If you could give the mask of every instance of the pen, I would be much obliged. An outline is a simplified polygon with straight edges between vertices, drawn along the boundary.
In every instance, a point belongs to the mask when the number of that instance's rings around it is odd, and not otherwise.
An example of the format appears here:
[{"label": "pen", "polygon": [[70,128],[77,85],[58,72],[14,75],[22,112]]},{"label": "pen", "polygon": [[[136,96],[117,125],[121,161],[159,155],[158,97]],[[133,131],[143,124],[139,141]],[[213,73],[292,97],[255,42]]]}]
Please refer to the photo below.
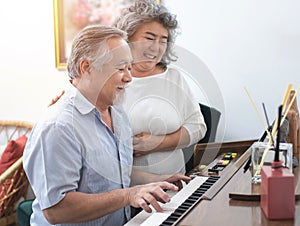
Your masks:
[{"label": "pen", "polygon": [[244,173],[250,168],[251,160],[251,153],[244,167]]}]

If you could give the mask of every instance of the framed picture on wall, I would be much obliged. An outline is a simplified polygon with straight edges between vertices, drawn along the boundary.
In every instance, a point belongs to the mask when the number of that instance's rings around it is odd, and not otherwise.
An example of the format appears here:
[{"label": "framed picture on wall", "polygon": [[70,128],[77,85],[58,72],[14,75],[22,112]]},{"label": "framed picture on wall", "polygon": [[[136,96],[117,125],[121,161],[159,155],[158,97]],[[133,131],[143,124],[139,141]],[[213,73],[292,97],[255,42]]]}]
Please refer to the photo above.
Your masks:
[{"label": "framed picture on wall", "polygon": [[136,0],[54,0],[54,23],[55,45],[55,58],[56,68],[60,70],[65,70],[66,68],[67,58],[69,55],[71,48],[72,40],[76,33],[84,27],[91,24],[99,24],[112,25],[117,17],[119,16],[122,9],[135,1]]}]

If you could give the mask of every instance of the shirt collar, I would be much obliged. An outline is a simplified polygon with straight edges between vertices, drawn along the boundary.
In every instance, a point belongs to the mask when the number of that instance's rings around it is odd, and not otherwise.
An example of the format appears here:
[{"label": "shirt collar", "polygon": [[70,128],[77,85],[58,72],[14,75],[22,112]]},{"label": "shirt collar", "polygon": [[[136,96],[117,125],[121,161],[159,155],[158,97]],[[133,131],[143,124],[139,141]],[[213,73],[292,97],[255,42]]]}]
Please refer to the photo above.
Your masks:
[{"label": "shirt collar", "polygon": [[95,106],[86,99],[77,88],[72,85],[71,86],[69,90],[70,92],[70,96],[74,98],[74,105],[80,113],[84,115],[89,113],[95,109]]}]

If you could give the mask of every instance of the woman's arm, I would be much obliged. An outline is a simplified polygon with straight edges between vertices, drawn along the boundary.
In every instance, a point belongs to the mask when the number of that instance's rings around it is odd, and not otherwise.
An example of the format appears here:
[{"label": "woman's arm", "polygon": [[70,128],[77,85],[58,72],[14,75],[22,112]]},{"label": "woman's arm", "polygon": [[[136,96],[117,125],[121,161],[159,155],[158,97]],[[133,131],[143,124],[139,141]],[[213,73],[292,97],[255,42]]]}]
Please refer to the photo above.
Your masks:
[{"label": "woman's arm", "polygon": [[137,157],[148,154],[153,152],[162,151],[167,151],[185,147],[190,143],[190,139],[188,131],[183,127],[179,128],[176,132],[169,134],[157,136],[146,133],[139,134],[134,136],[133,141],[134,156]]},{"label": "woman's arm", "polygon": [[179,191],[182,187],[182,182],[189,183],[189,181],[192,179],[182,174],[164,175],[153,174],[151,173],[145,172],[134,168],[132,169],[131,178],[131,186],[141,184],[153,183],[154,182],[167,181],[167,182],[175,184],[179,189]]}]

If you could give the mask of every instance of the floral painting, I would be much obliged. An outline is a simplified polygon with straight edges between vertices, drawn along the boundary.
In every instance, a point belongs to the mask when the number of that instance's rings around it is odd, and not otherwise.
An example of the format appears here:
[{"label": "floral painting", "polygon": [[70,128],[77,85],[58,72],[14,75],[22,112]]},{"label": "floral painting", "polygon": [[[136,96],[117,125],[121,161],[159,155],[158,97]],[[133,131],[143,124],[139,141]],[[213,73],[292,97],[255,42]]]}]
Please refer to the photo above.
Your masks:
[{"label": "floral painting", "polygon": [[122,9],[123,8],[134,2],[134,0],[54,0],[54,11],[55,33],[55,45],[56,67],[59,69],[66,69],[67,56],[69,55],[73,38],[78,31],[84,27],[91,24],[96,24],[98,23],[108,25],[112,25],[118,16],[119,16]]}]

